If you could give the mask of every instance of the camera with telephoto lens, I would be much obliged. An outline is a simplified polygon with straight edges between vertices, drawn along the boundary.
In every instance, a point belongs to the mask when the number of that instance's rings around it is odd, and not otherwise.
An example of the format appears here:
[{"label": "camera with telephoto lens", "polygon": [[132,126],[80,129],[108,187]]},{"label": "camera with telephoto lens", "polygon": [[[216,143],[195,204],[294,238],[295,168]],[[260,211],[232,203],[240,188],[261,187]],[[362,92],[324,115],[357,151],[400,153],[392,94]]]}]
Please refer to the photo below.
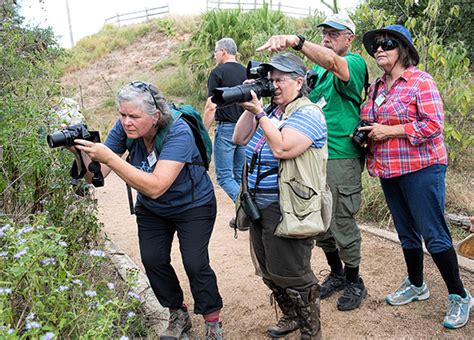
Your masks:
[{"label": "camera with telephoto lens", "polygon": [[249,61],[247,68],[247,79],[256,79],[253,83],[240,85],[233,87],[221,87],[213,90],[213,95],[210,100],[219,107],[223,107],[235,103],[246,102],[252,100],[251,90],[253,90],[256,94],[258,98],[272,96],[275,90],[273,83],[268,77],[270,69],[267,67],[259,65],[262,63],[255,61]]},{"label": "camera with telephoto lens", "polygon": [[360,146],[364,144],[367,140],[368,139],[368,135],[370,131],[362,130],[358,130],[358,128],[367,126],[371,126],[371,124],[365,120],[361,120],[357,125],[354,130],[352,136],[352,141],[355,143]]},{"label": "camera with telephoto lens", "polygon": [[53,133],[47,136],[47,140],[48,144],[51,148],[61,147],[62,146],[69,147],[74,145],[74,139],[82,139],[94,142],[100,142],[100,137],[98,131],[89,131],[86,125],[82,124],[78,124],[76,125],[69,126],[64,129]]},{"label": "camera with telephoto lens", "polygon": [[256,204],[251,196],[249,192],[243,192],[241,196],[241,201],[242,209],[243,207],[245,213],[252,222],[253,222],[260,219],[261,218],[261,214]]}]

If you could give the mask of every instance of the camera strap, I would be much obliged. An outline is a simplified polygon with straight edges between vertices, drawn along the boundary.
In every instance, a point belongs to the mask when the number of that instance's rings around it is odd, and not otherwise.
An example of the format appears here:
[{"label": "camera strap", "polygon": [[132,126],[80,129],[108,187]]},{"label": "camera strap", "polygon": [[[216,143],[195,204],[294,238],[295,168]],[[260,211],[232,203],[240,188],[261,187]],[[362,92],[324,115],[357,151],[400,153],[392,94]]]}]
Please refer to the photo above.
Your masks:
[{"label": "camera strap", "polygon": [[374,92],[372,96],[372,113],[374,116],[376,122],[377,120],[377,114],[375,112],[375,106],[374,106],[378,92],[379,87],[380,83],[380,78],[377,78],[375,82],[374,91]]}]

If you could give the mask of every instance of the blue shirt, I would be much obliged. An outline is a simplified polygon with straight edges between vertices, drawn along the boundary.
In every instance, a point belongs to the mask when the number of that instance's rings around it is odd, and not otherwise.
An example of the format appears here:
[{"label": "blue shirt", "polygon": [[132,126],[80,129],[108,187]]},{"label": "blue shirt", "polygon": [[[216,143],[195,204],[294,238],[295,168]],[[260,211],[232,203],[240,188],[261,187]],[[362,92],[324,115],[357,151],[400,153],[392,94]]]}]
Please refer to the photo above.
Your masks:
[{"label": "blue shirt", "polygon": [[[296,130],[308,137],[312,142],[311,147],[322,148],[326,142],[327,138],[327,130],[325,120],[320,110],[312,106],[305,106],[294,112],[283,124],[280,128],[291,128]],[[246,150],[246,158],[249,165],[254,152],[257,152],[257,159],[253,171],[248,173],[248,185],[249,189],[255,189],[258,173],[262,174],[270,170],[278,168],[279,160],[275,158],[265,138],[262,128],[258,127],[254,135],[247,145]],[[274,202],[278,202],[278,172],[265,177],[259,182],[256,196],[255,196],[258,207],[263,208]],[[272,120],[278,120],[281,115],[281,111],[277,108],[268,116]],[[274,191],[274,193],[266,193],[265,190],[270,191]]]},{"label": "blue shirt", "polygon": [[[167,191],[155,200],[141,193],[137,194],[137,201],[144,205],[147,209],[161,216],[168,216],[182,212],[189,209],[207,204],[214,196],[213,185],[207,172],[203,166],[198,165],[186,164],[176,179]],[[171,127],[164,140],[162,150],[157,156],[157,160],[168,160],[187,163],[196,162],[201,162],[201,157],[192,132],[188,124],[179,118]],[[147,159],[149,154],[142,138],[138,138],[133,141],[129,151],[130,156],[129,161],[132,165],[141,170],[148,173],[153,173],[156,163],[150,166]],[[126,141],[127,137],[119,118],[109,133],[104,144],[114,152],[121,155],[127,151]]]}]

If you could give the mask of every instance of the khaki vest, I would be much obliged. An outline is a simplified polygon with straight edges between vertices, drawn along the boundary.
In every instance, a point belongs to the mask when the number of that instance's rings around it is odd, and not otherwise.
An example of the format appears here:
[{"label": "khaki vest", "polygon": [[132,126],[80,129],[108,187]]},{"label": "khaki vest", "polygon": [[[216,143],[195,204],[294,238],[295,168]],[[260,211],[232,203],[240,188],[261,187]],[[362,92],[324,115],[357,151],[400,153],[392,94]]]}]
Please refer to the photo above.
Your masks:
[{"label": "khaki vest", "polygon": [[[280,207],[282,218],[275,231],[276,236],[291,238],[304,238],[314,236],[327,230],[329,226],[332,212],[332,196],[329,188],[326,183],[326,168],[328,157],[327,143],[321,148],[310,147],[299,156],[293,159],[281,159],[279,163],[279,181]],[[307,97],[302,97],[289,104],[283,114],[283,120],[287,119],[299,109],[305,106],[312,106],[320,110],[318,106],[314,105]]]}]

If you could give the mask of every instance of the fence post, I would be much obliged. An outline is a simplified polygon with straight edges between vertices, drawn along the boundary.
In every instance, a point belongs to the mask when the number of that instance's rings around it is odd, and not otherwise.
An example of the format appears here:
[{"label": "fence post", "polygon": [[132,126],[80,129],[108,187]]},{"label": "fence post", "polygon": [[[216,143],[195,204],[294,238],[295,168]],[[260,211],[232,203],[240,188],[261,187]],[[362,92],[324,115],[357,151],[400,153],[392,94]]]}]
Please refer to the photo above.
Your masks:
[{"label": "fence post", "polygon": [[281,11],[281,1],[279,1],[278,4],[278,11]]},{"label": "fence post", "polygon": [[149,19],[148,13],[148,10],[145,6],[146,21],[147,23]]},{"label": "fence post", "polygon": [[119,28],[120,26],[120,16],[117,12],[117,24]]}]

